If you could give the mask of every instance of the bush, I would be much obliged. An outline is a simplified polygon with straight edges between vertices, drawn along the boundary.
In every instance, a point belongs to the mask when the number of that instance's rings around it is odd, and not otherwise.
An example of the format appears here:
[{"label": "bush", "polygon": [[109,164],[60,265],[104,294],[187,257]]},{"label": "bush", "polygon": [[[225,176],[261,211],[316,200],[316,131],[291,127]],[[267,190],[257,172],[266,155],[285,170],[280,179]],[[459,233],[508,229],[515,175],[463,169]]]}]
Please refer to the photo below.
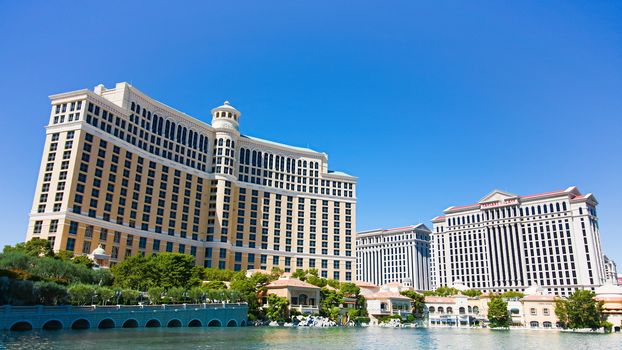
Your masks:
[{"label": "bush", "polygon": [[103,305],[107,305],[107,304],[112,302],[112,300],[115,295],[115,290],[112,289],[108,287],[99,287],[97,288],[96,289],[96,294],[99,304]]},{"label": "bush", "polygon": [[68,291],[70,300],[72,304],[77,305],[84,305],[93,303],[95,300],[96,290],[94,286],[85,284],[76,284],[69,287]]},{"label": "bush", "polygon": [[129,289],[125,289],[121,290],[121,299],[123,304],[130,305],[136,304],[140,295],[140,292],[135,290]]},{"label": "bush", "polygon": [[35,297],[40,304],[45,305],[60,305],[64,304],[68,302],[69,298],[68,292],[66,287],[53,282],[48,282],[40,281],[34,283],[33,288],[33,292]]},{"label": "bush", "polygon": [[164,288],[160,287],[153,287],[148,289],[148,296],[150,300],[151,304],[161,304],[163,301],[164,292]]}]

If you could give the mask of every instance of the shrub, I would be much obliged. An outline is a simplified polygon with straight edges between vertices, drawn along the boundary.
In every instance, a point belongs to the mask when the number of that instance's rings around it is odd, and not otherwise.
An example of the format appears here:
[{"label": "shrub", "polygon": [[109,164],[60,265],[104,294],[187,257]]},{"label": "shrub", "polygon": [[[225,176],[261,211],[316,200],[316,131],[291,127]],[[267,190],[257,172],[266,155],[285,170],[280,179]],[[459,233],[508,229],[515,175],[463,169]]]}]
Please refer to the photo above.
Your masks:
[{"label": "shrub", "polygon": [[96,291],[94,286],[85,284],[76,284],[69,287],[68,291],[70,300],[72,304],[77,305],[84,305],[95,302],[95,297]]}]

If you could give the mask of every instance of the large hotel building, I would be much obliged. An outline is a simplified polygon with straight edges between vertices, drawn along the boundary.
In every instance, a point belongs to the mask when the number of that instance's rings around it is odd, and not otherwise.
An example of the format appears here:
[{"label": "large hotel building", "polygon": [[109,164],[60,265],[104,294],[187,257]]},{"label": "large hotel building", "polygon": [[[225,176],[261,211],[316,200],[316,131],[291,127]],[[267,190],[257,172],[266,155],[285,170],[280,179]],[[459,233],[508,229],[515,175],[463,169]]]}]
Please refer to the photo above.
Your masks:
[{"label": "large hotel building", "polygon": [[605,273],[596,210],[597,200],[592,194],[582,195],[575,186],[565,190],[525,196],[495,190],[475,204],[463,206],[452,206],[445,210],[444,215],[433,219],[432,247],[432,284],[434,288],[460,281],[470,287],[487,292],[522,291],[532,285],[537,285],[554,294],[566,296],[576,289],[592,289],[604,283]]},{"label": "large hotel building", "polygon": [[132,255],[177,252],[191,254],[201,266],[236,270],[281,268],[287,272],[298,269],[317,268],[322,277],[348,281],[354,279],[355,241],[356,178],[343,173],[328,170],[327,155],[305,148],[294,147],[239,134],[240,112],[228,103],[211,110],[212,124],[207,124],[152,99],[127,83],[119,83],[110,90],[99,84],[93,91],[81,90],[51,96],[51,111],[41,165],[26,239],[37,237],[50,240],[56,251],[65,250],[87,255],[100,244],[111,257],[111,265]]},{"label": "large hotel building", "polygon": [[423,224],[391,229],[381,229],[361,232],[357,233],[356,244],[356,272],[358,281],[363,281],[379,285],[390,283],[399,283],[412,287],[417,290],[430,290],[430,273],[429,269],[430,245],[430,239],[431,231]]}]

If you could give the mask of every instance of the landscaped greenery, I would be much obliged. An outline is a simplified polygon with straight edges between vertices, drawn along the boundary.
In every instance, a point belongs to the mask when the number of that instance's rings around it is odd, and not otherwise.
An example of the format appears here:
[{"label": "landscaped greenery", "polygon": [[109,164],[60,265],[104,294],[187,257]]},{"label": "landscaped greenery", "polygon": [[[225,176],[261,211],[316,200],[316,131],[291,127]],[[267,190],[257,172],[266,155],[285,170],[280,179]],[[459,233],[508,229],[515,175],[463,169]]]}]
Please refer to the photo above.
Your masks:
[{"label": "landscaped greenery", "polygon": [[336,280],[322,278],[318,276],[318,269],[303,270],[298,268],[291,276],[321,288],[320,315],[328,318],[334,321],[338,321],[342,314],[341,310],[344,306],[345,298],[350,298],[355,299],[355,305],[354,309],[349,309],[347,313],[349,321],[360,317],[367,317],[367,312],[365,306],[365,299],[360,293],[360,288],[353,283],[349,282],[340,282]]},{"label": "landscaped greenery", "polygon": [[509,328],[510,318],[507,308],[507,302],[503,299],[499,297],[493,297],[488,303],[488,314],[487,316],[491,327],[496,328]]},{"label": "landscaped greenery", "polygon": [[413,301],[412,315],[416,318],[423,318],[425,315],[425,295],[409,290],[401,291],[400,294],[409,298]]},{"label": "landscaped greenery", "polygon": [[602,311],[602,302],[597,302],[593,299],[596,293],[586,290],[577,290],[566,299],[560,299],[556,301],[555,312],[559,320],[563,327],[574,329],[587,328],[596,329],[609,326],[603,322]]},{"label": "landscaped greenery", "polygon": [[87,266],[93,261],[85,257],[79,259],[73,258],[70,254],[63,252],[55,255],[47,240],[34,239],[25,243],[20,243],[15,246],[6,246],[0,256],[0,304],[23,305],[41,304],[46,305],[62,305],[72,300],[67,287],[74,284],[85,284],[105,286],[112,284],[113,277],[109,270],[93,270]]}]

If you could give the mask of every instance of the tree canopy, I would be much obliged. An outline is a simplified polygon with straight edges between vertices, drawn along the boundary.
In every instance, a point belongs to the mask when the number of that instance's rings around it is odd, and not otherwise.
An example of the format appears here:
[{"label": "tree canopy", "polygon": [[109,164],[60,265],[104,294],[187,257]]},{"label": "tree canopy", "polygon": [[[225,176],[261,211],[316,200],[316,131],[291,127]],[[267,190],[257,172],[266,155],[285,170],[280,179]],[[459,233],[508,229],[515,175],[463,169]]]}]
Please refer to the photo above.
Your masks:
[{"label": "tree canopy", "polygon": [[488,303],[488,319],[490,323],[491,327],[500,328],[508,328],[510,323],[510,317],[507,308],[507,302],[499,297],[493,297]]},{"label": "tree canopy", "polygon": [[577,290],[566,299],[560,299],[556,301],[555,312],[561,324],[565,327],[573,329],[586,328],[596,329],[602,327],[602,302],[594,301],[595,293],[588,290]]},{"label": "tree canopy", "polygon": [[204,279],[204,268],[195,266],[195,258],[189,255],[177,253],[161,253],[156,255],[148,257],[143,257],[139,255],[128,258],[113,267],[112,270],[115,278],[114,285],[119,287],[135,289],[144,291],[157,286],[166,289],[177,287],[186,287],[198,285]]},{"label": "tree canopy", "polygon": [[34,238],[26,242],[16,244],[14,247],[8,245],[3,248],[3,253],[20,252],[33,257],[40,257],[42,256],[53,257],[54,253],[52,248],[48,240],[38,238]]},{"label": "tree canopy", "polygon": [[417,318],[422,318],[425,314],[425,295],[410,290],[400,291],[400,294],[409,298],[413,300],[413,305],[412,314]]}]

